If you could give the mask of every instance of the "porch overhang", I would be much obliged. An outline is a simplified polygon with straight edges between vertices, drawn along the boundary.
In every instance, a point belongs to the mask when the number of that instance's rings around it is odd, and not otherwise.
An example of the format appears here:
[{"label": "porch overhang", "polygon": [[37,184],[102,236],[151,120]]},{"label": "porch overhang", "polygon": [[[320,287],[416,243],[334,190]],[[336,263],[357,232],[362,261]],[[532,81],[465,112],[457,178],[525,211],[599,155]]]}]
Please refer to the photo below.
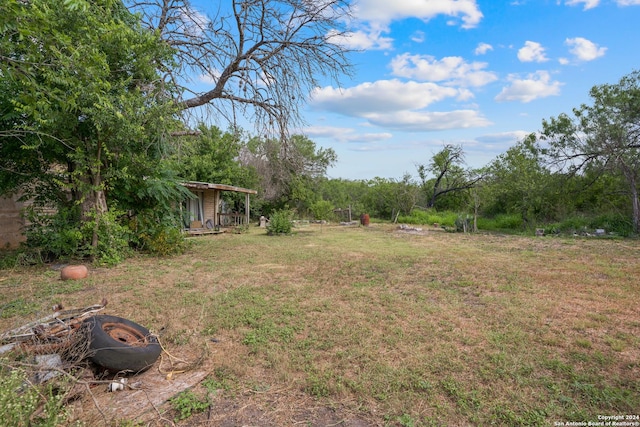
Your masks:
[{"label": "porch overhang", "polygon": [[[204,209],[207,211],[202,219],[204,223],[206,218],[212,220],[215,226],[222,226],[222,218],[219,210],[221,198],[220,194],[224,191],[227,191],[245,194],[245,210],[244,219],[245,224],[248,224],[250,220],[250,195],[258,194],[256,190],[249,189],[230,185],[193,181],[182,182],[183,186],[193,191],[193,192],[200,191],[211,194],[214,196],[208,199],[212,210]],[[242,219],[242,215],[234,215],[240,220]]]}]

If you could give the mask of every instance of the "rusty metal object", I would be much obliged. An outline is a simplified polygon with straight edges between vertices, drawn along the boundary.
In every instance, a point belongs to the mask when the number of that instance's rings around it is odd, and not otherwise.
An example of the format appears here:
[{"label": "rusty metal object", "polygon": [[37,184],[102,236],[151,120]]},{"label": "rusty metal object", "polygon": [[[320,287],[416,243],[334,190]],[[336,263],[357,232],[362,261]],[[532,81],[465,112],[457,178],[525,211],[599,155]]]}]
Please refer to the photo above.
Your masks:
[{"label": "rusty metal object", "polygon": [[146,345],[148,341],[146,336],[138,330],[125,324],[117,323],[104,323],[102,326],[103,330],[112,338],[117,341],[124,343],[130,346],[138,347]]},{"label": "rusty metal object", "polygon": [[0,334],[0,344],[15,343],[23,343],[29,346],[33,346],[54,344],[58,344],[64,339],[75,333],[85,319],[96,314],[107,306],[107,300],[103,298],[102,303],[79,309],[61,310],[37,320]]}]

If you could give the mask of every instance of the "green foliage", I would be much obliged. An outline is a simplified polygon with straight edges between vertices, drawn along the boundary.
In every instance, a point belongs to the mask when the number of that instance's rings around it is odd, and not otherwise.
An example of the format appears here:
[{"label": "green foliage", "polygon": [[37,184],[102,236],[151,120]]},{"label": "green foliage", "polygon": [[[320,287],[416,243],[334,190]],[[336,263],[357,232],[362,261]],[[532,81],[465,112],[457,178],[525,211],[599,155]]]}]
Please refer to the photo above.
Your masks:
[{"label": "green foliage", "polygon": [[627,237],[633,234],[633,223],[629,218],[616,214],[605,214],[594,217],[590,217],[582,215],[576,215],[568,217],[561,221],[549,224],[544,227],[546,234],[587,234],[585,233],[594,234],[596,229],[603,229],[607,233],[612,233],[617,236]]},{"label": "green foliage", "polygon": [[394,220],[398,215],[403,214],[407,215],[418,203],[417,202],[420,193],[419,188],[415,182],[413,182],[410,175],[405,174],[401,180],[387,179],[377,177],[366,182],[365,192],[360,200],[363,206],[364,212],[369,213],[372,217],[390,220]]},{"label": "green foliage", "polygon": [[257,137],[250,139],[242,156],[242,163],[256,171],[262,188],[261,194],[265,202],[263,212],[265,213],[291,206],[297,208],[298,212],[305,214],[311,204],[317,200],[316,186],[324,177],[328,168],[336,162],[338,155],[331,149],[318,148],[313,141],[302,135],[293,135],[289,140],[283,141],[270,138],[265,139]]},{"label": "green foliage", "polygon": [[55,393],[54,388],[50,385],[39,386],[33,385],[28,381],[27,374],[22,370],[14,368],[10,369],[3,368],[0,372],[0,418],[5,426],[25,427],[29,426],[38,427],[56,427],[63,424],[68,417],[64,407],[64,395]]},{"label": "green foliage", "polygon": [[333,179],[321,178],[316,183],[316,191],[319,197],[324,200],[329,201],[337,208],[346,209],[351,206],[352,212],[360,212],[371,211],[368,207],[365,208],[362,200],[369,190],[366,182],[362,180],[358,180],[354,181],[342,179]]},{"label": "green foliage", "polygon": [[[130,236],[130,229],[123,222],[124,212],[113,209],[100,215],[96,215],[95,212],[88,212],[89,219],[83,222],[82,227],[82,231],[83,239],[86,243],[87,253],[94,259],[97,264],[111,266],[119,264],[132,254],[129,246]],[[97,245],[93,246],[91,241],[94,232],[97,233]]]},{"label": "green foliage", "polygon": [[408,224],[429,225],[438,224],[441,226],[446,226],[453,227],[458,216],[458,214],[451,212],[438,212],[432,209],[428,210],[414,209],[409,216],[398,216],[398,222]]},{"label": "green foliage", "polygon": [[310,210],[313,216],[317,220],[330,220],[334,218],[334,206],[330,201],[320,200],[310,205]]},{"label": "green foliage", "polygon": [[634,232],[634,228],[632,220],[629,217],[614,213],[604,213],[606,214],[598,215],[589,222],[589,227],[592,229],[603,229],[607,232],[611,232],[621,236],[627,237],[632,235]]},{"label": "green foliage", "polygon": [[44,260],[48,260],[76,258],[84,258],[90,254],[82,232],[78,227],[78,207],[60,208],[53,214],[46,212],[32,205],[27,211],[27,217],[30,223],[25,233],[27,240],[27,247],[40,252]]},{"label": "green foliage", "polygon": [[195,136],[181,137],[176,143],[177,147],[170,159],[170,164],[179,176],[186,180],[232,185],[248,188],[255,188],[258,184],[258,179],[254,169],[242,165],[238,159],[245,145],[241,138],[241,134],[232,130],[223,133],[218,127],[206,125],[202,123],[197,127],[201,135]]},{"label": "green foliage", "polygon": [[585,173],[590,173],[597,178],[602,177],[606,179],[612,176],[620,178],[620,186],[616,190],[629,196],[630,203],[629,210],[634,232],[640,231],[640,212],[638,175],[640,171],[640,149],[637,143],[637,130],[640,119],[640,69],[620,78],[618,84],[605,84],[592,87],[589,94],[593,105],[584,104],[572,111],[573,115],[563,114],[543,121],[543,130],[540,135],[548,147],[544,152],[570,176],[578,176]]},{"label": "green foliage", "polygon": [[480,217],[476,220],[479,230],[499,231],[516,230],[522,230],[522,223],[523,225],[522,217],[518,214],[499,214],[492,218]]},{"label": "green foliage", "polygon": [[[113,265],[120,263],[130,255],[129,243],[130,231],[120,220],[122,213],[116,210],[110,211],[98,216],[93,212],[88,212],[88,217],[80,227],[77,218],[79,209],[76,205],[68,208],[61,207],[54,213],[49,213],[33,208],[29,210],[29,219],[32,223],[26,232],[28,247],[39,252],[44,260],[93,258],[98,264]],[[98,244],[93,247],[92,242],[94,231],[98,235]]]},{"label": "green foliage", "polygon": [[197,413],[202,412],[209,408],[211,404],[207,399],[200,399],[192,390],[187,390],[182,392],[170,399],[170,402],[174,410],[178,413],[174,420],[177,422],[186,419]]},{"label": "green foliage", "polygon": [[290,234],[292,230],[292,226],[293,212],[290,210],[278,210],[271,215],[267,228],[267,232],[269,235],[280,234]]},{"label": "green foliage", "polygon": [[[465,169],[464,151],[461,145],[446,144],[441,151],[434,155],[428,165],[418,165],[418,172],[421,182],[421,187],[427,200],[425,205],[430,208],[436,207],[436,203],[444,198],[448,199],[446,203],[440,202],[438,207],[450,209],[466,204],[469,189],[474,188],[482,178],[475,170]],[[429,179],[430,175],[435,178]]]},{"label": "green foliage", "polygon": [[[171,101],[171,84],[157,84],[162,81],[156,70],[162,64],[170,65],[172,51],[155,33],[142,30],[138,17],[130,13],[121,2],[102,0],[92,2],[68,1],[63,8],[54,0],[34,0],[27,3],[11,0],[0,10],[6,13],[0,21],[0,50],[7,59],[0,62],[0,129],[3,139],[0,149],[0,194],[19,191],[57,209],[60,215],[49,223],[35,224],[32,228],[32,241],[54,254],[65,256],[94,256],[111,264],[122,258],[121,251],[128,246],[121,241],[125,232],[114,215],[101,217],[119,196],[123,199],[117,203],[123,210],[144,205],[144,192],[152,188],[165,166],[160,161],[163,155],[166,136],[175,125],[176,104]],[[134,202],[126,200],[125,194],[134,196]],[[46,229],[41,232],[33,229],[40,225]],[[99,247],[99,238],[108,239]],[[73,208],[67,205],[70,196]],[[84,234],[91,231],[89,240]]]},{"label": "green foliage", "polygon": [[398,423],[403,427],[415,427],[418,425],[417,422],[411,415],[408,414],[404,414],[397,418]]},{"label": "green foliage", "polygon": [[[530,135],[493,161],[488,168],[488,176],[486,186],[481,190],[484,201],[484,214],[497,217],[501,214],[519,214],[521,221],[520,227],[526,226],[532,227],[542,218],[551,216],[555,206],[561,205],[560,201],[554,201],[555,189],[559,188],[558,183],[551,174],[543,165],[539,148],[536,144],[534,136]],[[499,228],[512,228],[511,226]]]},{"label": "green foliage", "polygon": [[201,383],[203,387],[207,390],[208,394],[215,394],[219,390],[229,391],[234,387],[234,383],[238,381],[237,377],[233,373],[230,369],[224,366],[214,368],[214,375],[208,377]]},{"label": "green foliage", "polygon": [[332,379],[330,374],[326,373],[322,374],[310,373],[307,378],[307,383],[305,387],[305,391],[312,396],[320,398],[321,397],[326,397],[330,395],[332,391],[331,381]]},{"label": "green foliage", "polygon": [[160,216],[156,210],[148,209],[139,212],[129,223],[130,228],[134,234],[132,241],[137,249],[153,254],[163,256],[183,253],[187,248],[187,241],[182,233],[178,224],[177,215],[171,221],[171,217],[166,214]]}]

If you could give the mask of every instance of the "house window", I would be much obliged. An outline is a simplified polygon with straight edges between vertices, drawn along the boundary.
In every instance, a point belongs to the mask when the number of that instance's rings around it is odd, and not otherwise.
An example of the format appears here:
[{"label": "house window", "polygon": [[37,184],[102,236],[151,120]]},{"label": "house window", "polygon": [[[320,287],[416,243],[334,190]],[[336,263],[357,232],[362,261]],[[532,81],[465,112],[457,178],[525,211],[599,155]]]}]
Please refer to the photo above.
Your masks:
[{"label": "house window", "polygon": [[204,191],[192,191],[198,197],[193,199],[187,199],[185,209],[189,214],[189,221],[203,221],[203,207]]}]

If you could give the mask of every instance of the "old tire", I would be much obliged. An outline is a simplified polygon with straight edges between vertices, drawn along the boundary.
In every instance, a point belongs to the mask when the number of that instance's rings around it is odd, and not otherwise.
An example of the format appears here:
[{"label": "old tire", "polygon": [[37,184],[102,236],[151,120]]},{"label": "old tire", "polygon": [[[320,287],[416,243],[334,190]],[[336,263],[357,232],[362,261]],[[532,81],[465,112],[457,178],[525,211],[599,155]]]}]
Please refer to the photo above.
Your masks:
[{"label": "old tire", "polygon": [[104,315],[95,315],[84,321],[87,324],[90,342],[90,354],[89,359],[95,363],[113,372],[127,371],[136,373],[143,371],[152,366],[161,353],[161,347],[156,337],[151,335],[149,331],[144,327],[126,319],[114,316]]}]

